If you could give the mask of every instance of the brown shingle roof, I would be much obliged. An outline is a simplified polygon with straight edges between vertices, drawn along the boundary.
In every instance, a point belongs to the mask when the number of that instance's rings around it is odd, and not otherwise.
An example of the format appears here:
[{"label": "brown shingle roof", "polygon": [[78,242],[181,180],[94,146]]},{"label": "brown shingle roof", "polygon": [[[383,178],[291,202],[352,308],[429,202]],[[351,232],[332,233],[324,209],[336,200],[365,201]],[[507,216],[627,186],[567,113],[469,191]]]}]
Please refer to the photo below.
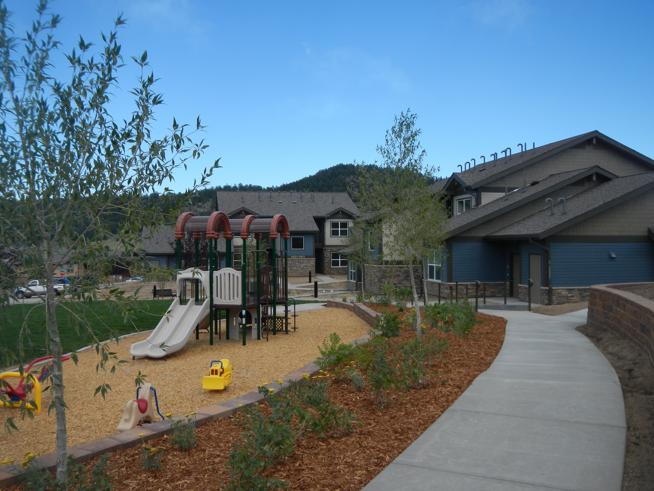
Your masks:
[{"label": "brown shingle roof", "polygon": [[259,192],[217,191],[218,207],[230,216],[243,209],[258,215],[269,216],[278,213],[284,214],[288,220],[291,231],[296,232],[319,232],[314,217],[327,217],[335,212],[342,210],[354,216],[358,215],[358,209],[348,194],[344,192],[273,192],[263,191]]},{"label": "brown shingle roof", "polygon": [[598,166],[588,168],[564,172],[551,175],[539,182],[511,192],[501,198],[496,199],[488,203],[469,210],[462,214],[453,216],[445,223],[444,230],[447,237],[453,236],[514,209],[527,201],[531,201],[558,188],[579,180],[587,176],[597,173],[610,177],[616,176]]},{"label": "brown shingle roof", "polygon": [[551,143],[505,157],[484,163],[463,172],[454,173],[450,179],[457,180],[469,187],[477,187],[494,180],[505,174],[510,174],[522,167],[530,165],[542,159],[579,144],[591,138],[597,138],[631,155],[644,161],[654,167],[654,161],[634,150],[614,140],[598,131],[592,131]]},{"label": "brown shingle roof", "polygon": [[549,207],[514,223],[500,230],[488,235],[489,238],[505,239],[526,237],[542,239],[597,213],[621,203],[625,200],[654,187],[654,172],[617,178],[586,191],[573,196],[565,203],[566,213],[562,213],[561,205],[557,204],[554,209],[554,215]]}]

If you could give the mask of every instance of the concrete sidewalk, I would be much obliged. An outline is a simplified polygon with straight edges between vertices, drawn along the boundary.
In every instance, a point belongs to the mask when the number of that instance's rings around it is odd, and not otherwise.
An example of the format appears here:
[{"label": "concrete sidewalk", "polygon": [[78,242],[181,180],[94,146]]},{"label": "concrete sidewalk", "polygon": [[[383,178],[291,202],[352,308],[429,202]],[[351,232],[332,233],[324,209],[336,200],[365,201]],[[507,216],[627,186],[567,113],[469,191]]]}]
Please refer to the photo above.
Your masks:
[{"label": "concrete sidewalk", "polygon": [[574,328],[585,323],[586,310],[556,317],[523,312],[506,311],[500,314],[508,320],[505,342],[496,360],[436,422],[364,489],[371,490],[520,490],[549,489],[578,490],[621,490],[626,433],[624,406],[620,383],[612,367],[595,346]]}]

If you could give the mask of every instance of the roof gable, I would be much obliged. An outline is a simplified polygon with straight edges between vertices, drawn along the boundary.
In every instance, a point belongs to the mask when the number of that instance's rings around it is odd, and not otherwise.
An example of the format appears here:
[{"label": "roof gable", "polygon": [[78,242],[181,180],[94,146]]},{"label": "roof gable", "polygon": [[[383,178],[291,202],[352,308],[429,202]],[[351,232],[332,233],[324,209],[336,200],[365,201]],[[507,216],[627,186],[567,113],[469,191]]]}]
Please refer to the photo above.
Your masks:
[{"label": "roof gable", "polygon": [[618,178],[572,197],[565,202],[565,213],[551,209],[547,207],[531,215],[489,235],[488,237],[500,239],[533,238],[543,239],[579,222],[653,189],[654,189],[654,172]]},{"label": "roof gable", "polygon": [[597,165],[586,169],[569,171],[552,175],[535,184],[513,191],[502,197],[481,206],[471,209],[460,215],[453,216],[445,223],[445,231],[446,237],[451,237],[518,208],[525,203],[535,200],[557,189],[561,188],[595,174],[610,178],[617,177]]},{"label": "roof gable", "polygon": [[593,139],[603,142],[613,148],[634,158],[654,170],[654,160],[595,130],[590,132],[548,144],[498,159],[484,163],[462,172],[452,174],[445,186],[446,190],[453,182],[459,182],[465,187],[477,188],[505,176],[576,146],[586,141]]}]

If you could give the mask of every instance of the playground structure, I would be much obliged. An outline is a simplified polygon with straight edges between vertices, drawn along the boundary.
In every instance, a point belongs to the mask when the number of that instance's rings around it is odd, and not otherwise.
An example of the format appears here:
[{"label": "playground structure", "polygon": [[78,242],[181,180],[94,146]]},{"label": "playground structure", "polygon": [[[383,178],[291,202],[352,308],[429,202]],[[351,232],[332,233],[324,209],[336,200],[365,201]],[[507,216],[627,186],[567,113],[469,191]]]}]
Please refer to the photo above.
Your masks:
[{"label": "playground structure", "polygon": [[123,411],[123,414],[117,428],[118,431],[126,431],[144,423],[151,423],[154,419],[155,413],[155,409],[162,421],[166,418],[161,414],[159,407],[157,393],[154,387],[150,383],[145,383],[137,387],[135,399],[128,401]]},{"label": "playground structure", "polygon": [[[0,401],[0,407],[20,408],[22,406],[39,414],[42,408],[42,383],[50,376],[51,366],[55,357],[49,355],[32,360],[23,370],[6,372],[0,373],[0,380],[4,381],[0,387],[0,394],[4,395]],[[34,375],[31,370],[39,365],[41,369],[38,375]],[[17,385],[13,385],[8,381],[14,379],[18,380]],[[62,361],[68,360],[70,356],[66,355],[62,357]],[[31,395],[31,400],[27,397]]]},{"label": "playground structure", "polygon": [[[214,335],[222,336],[221,326],[224,316],[226,340],[241,335],[243,346],[247,341],[247,327],[251,327],[251,338],[262,339],[263,333],[276,335],[279,330],[288,333],[289,320],[288,299],[288,240],[290,236],[288,221],[282,213],[269,217],[251,215],[230,220],[224,212],[216,211],[208,216],[195,216],[189,212],[182,213],[177,219],[175,233],[175,248],[178,273],[176,279],[177,297],[148,338],[132,345],[130,351],[133,357],[162,358],[183,348],[194,331],[198,340],[200,327],[206,322],[210,345],[214,344]],[[234,262],[234,240],[240,241],[240,261]],[[278,315],[278,307],[284,307],[283,315]],[[219,249],[219,241],[224,242],[224,251]]]},{"label": "playground structure", "polygon": [[204,390],[223,390],[231,384],[232,376],[232,367],[231,362],[227,359],[222,359],[220,360],[212,360],[210,363],[210,371],[209,375],[204,376],[202,382],[202,386]]}]

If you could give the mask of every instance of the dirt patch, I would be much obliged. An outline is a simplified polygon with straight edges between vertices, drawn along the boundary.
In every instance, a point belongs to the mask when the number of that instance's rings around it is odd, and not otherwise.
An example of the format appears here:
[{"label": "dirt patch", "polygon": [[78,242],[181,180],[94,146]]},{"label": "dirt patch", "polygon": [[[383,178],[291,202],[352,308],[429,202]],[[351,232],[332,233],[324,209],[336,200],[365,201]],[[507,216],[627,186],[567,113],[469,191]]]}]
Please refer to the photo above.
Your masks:
[{"label": "dirt patch", "polygon": [[654,369],[648,357],[636,344],[613,331],[603,328],[583,326],[577,329],[588,337],[608,359],[618,374],[623,391],[628,430],[622,491],[636,491],[654,488]]},{"label": "dirt patch", "polygon": [[[313,436],[302,437],[297,443],[294,453],[272,469],[270,474],[287,482],[289,489],[346,490],[361,489],[410,444],[450,406],[480,373],[487,369],[495,358],[503,342],[506,320],[480,313],[478,323],[467,336],[459,337],[451,333],[441,335],[448,341],[448,348],[429,364],[429,384],[423,388],[392,392],[384,410],[379,408],[368,390],[356,391],[351,383],[327,377],[331,399],[338,404],[346,407],[355,415],[357,422],[354,432],[344,437],[324,439]],[[148,443],[165,449],[161,469],[149,472],[142,470],[142,448],[136,447],[113,453],[109,461],[109,473],[113,483],[120,483],[120,489],[137,490],[222,489],[229,479],[226,463],[233,444],[240,439],[242,416],[238,413],[228,418],[213,421],[197,429],[198,445],[188,452],[179,451],[171,445],[168,436]],[[412,332],[405,329],[402,336],[414,336]]]},{"label": "dirt patch", "polygon": [[[65,362],[64,377],[66,402],[68,407],[67,418],[70,446],[113,434],[126,402],[135,396],[134,380],[139,370],[144,373],[157,390],[162,413],[185,414],[207,405],[228,400],[272,381],[316,359],[319,355],[318,347],[330,333],[335,332],[347,343],[368,333],[369,326],[354,314],[344,309],[322,309],[299,313],[297,319],[297,333],[269,335],[269,341],[250,341],[244,348],[239,340],[217,340],[213,346],[209,345],[207,333],[202,333],[199,340],[191,339],[185,349],[174,355],[160,360],[143,359],[131,360],[129,349],[132,343],[147,337],[148,333],[132,336],[112,344],[111,350],[128,363],[119,366],[115,374],[96,372],[98,357],[92,349],[79,354],[79,363]],[[16,419],[20,432],[10,434],[0,431],[0,460],[9,459],[20,461],[27,451],[42,454],[53,451],[55,439],[55,413],[44,411],[31,419]],[[207,374],[210,359],[229,358],[234,368],[233,384],[224,392],[208,392],[201,389],[201,377]],[[104,400],[99,396],[93,396],[94,389],[102,383],[109,383],[112,389]],[[49,391],[44,393],[43,406],[47,407],[51,400]],[[2,408],[0,414],[4,418],[15,410]]]},{"label": "dirt patch", "polygon": [[588,307],[588,302],[577,302],[575,303],[571,303],[556,305],[540,305],[532,307],[533,312],[545,315],[549,315],[553,316],[565,314],[577,311]]}]

